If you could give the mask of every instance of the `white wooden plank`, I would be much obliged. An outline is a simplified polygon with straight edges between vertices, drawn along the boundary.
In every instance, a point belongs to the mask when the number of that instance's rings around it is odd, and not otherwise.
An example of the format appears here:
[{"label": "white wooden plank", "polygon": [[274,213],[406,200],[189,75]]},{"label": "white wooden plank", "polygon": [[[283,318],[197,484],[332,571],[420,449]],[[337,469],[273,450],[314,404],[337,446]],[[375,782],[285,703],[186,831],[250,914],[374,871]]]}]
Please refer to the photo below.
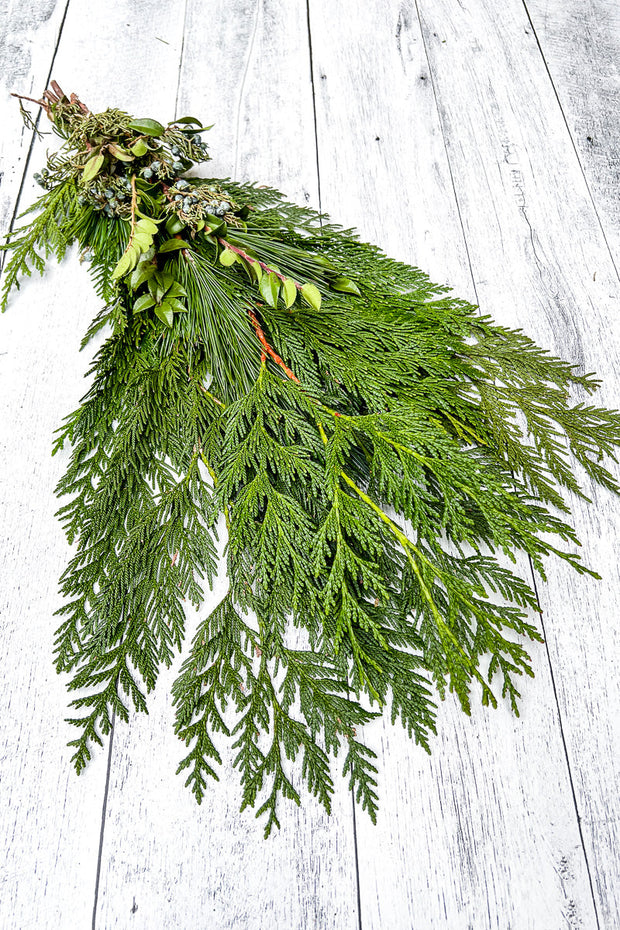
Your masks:
[{"label": "white wooden plank", "polygon": [[52,666],[54,611],[59,605],[56,582],[67,560],[67,543],[54,515],[57,505],[52,491],[64,468],[61,458],[51,459],[52,434],[62,415],[76,405],[84,389],[82,370],[88,359],[78,358],[79,332],[87,326],[95,308],[85,270],[75,265],[68,280],[65,271],[52,269],[43,282],[40,278],[25,286],[2,320],[2,355],[0,359],[0,389],[4,409],[0,422],[0,454],[2,458],[0,571],[2,579],[0,642],[7,666],[0,685],[2,720],[0,727],[0,821],[3,827],[0,839],[0,926],[9,930],[89,925],[92,911],[105,767],[91,767],[78,782],[69,765],[70,752],[65,745],[72,735],[64,719],[67,714],[67,697],[64,684]]},{"label": "white wooden plank", "polygon": [[33,133],[24,128],[17,101],[9,95],[14,92],[37,98],[44,88],[55,49],[66,5],[66,0],[45,0],[36,4],[21,3],[16,0],[4,0],[0,5],[0,123],[2,130],[0,137],[0,232],[7,229],[13,214]]},{"label": "white wooden plank", "polygon": [[527,0],[526,5],[565,116],[617,268],[620,264],[620,121],[618,117],[620,110],[620,4],[615,0]]},{"label": "white wooden plank", "polygon": [[[272,927],[357,929],[357,916],[351,798],[340,778],[330,819],[312,798],[304,796],[302,809],[282,803],[282,829],[265,842],[261,824],[249,810],[239,815],[240,789],[231,754],[226,752],[220,783],[214,783],[200,808],[174,771],[185,750],[172,733],[171,684],[178,672],[178,664],[162,676],[150,701],[150,717],[133,720],[130,728],[120,726],[115,734],[103,856],[98,926],[135,928],[207,926],[212,930],[236,927],[252,930]],[[214,2],[208,6],[193,0],[188,5],[177,115],[193,114],[216,126],[207,134],[213,159],[200,173],[280,186],[290,198],[316,203],[316,169],[305,4]],[[223,563],[217,588],[201,610],[201,616],[220,599],[227,585]],[[166,120],[174,114],[167,97],[149,110],[153,116]],[[195,615],[188,618],[188,641],[198,620]]]},{"label": "white wooden plank", "polygon": [[[51,613],[61,604],[55,592],[58,578],[70,554],[54,513],[58,505],[52,491],[67,463],[68,451],[50,460],[52,432],[85,392],[83,374],[89,363],[89,353],[78,354],[80,338],[100,305],[86,274],[73,253],[60,269],[49,268],[43,281],[30,281],[3,318],[2,394],[7,410],[1,428],[5,482],[2,489],[4,543],[0,557],[4,579],[2,639],[5,656],[15,656],[10,673],[3,682],[2,791],[3,864],[0,898],[0,925],[4,928],[89,926],[93,908],[108,752],[99,752],[79,780],[69,765],[71,752],[65,744],[75,733],[64,721],[69,699],[65,689],[66,679],[56,677],[52,667],[53,632],[58,620]],[[67,16],[52,75],[68,93],[75,89],[92,108],[132,104],[137,110],[153,111],[161,97],[161,84],[173,87],[169,105],[173,107],[182,35],[182,10],[176,32],[176,47],[164,44],[160,21],[150,5],[111,1],[104,5],[75,4]],[[44,148],[55,144],[47,136],[34,149],[28,175],[45,161]],[[179,17],[174,3],[159,8],[171,32]],[[41,192],[29,179],[24,190],[22,208]],[[36,85],[33,96],[38,96],[45,87]]]},{"label": "white wooden plank", "polygon": [[[481,306],[508,324],[523,326],[539,343],[599,374],[604,382],[599,401],[617,407],[620,383],[618,281],[557,101],[549,94],[548,79],[520,2],[505,3],[500,19],[492,3],[480,0],[466,9],[443,2],[421,0],[420,8],[459,204]],[[618,830],[620,767],[617,711],[619,640],[613,621],[618,615],[620,589],[616,557],[620,511],[618,500],[597,488],[591,508],[574,501],[575,521],[582,538],[584,560],[600,569],[602,583],[576,577],[564,565],[550,564],[548,584],[540,587],[547,637],[585,847],[591,872],[600,927],[612,928],[620,923]]]},{"label": "white wooden plank", "polygon": [[[552,88],[540,79],[532,106],[529,70],[521,84],[522,50],[518,44],[513,68],[505,63],[501,35],[478,1],[456,12],[454,4],[430,3],[420,6],[434,16],[426,31],[438,50],[432,62],[441,80],[447,72],[451,86],[438,98],[441,121],[437,119],[432,81],[413,4],[381,3],[358,18],[354,3],[329,4],[313,0],[310,5],[316,88],[322,206],[337,219],[358,224],[366,237],[457,288],[458,295],[476,299],[467,263],[473,246],[475,286],[483,310],[515,323],[506,311],[516,302],[521,309],[540,306],[534,280],[528,292],[519,277],[529,265],[513,255],[530,247],[528,223],[512,193],[519,179],[513,136],[504,130],[494,151],[485,136],[489,121],[513,125],[512,96],[521,102],[517,121],[533,137],[525,157],[549,157],[537,123],[541,96],[547,109],[554,104]],[[548,665],[543,647],[534,650],[538,678],[524,683],[523,717],[515,722],[505,708],[490,714],[478,710],[469,722],[449,703],[441,708],[441,731],[430,761],[397,731],[376,726],[384,754],[383,811],[376,831],[358,816],[362,925],[366,927],[518,927],[595,926],[595,915],[571,792]],[[468,196],[467,255],[441,136],[443,127],[451,160],[470,166],[457,176],[458,206]],[[462,19],[468,20],[468,49],[444,62],[440,57],[463,29]],[[543,211],[560,211],[555,185],[539,183]],[[586,211],[580,226],[593,230],[596,222],[582,191],[571,212]],[[563,266],[583,259],[574,247],[565,252]],[[591,252],[609,265],[600,236]],[[559,147],[571,145],[560,122],[556,130]],[[507,269],[516,282],[500,288]],[[500,186],[491,202],[485,184]],[[484,290],[487,277],[496,281],[491,294]],[[580,670],[581,657],[575,656],[572,665]],[[565,183],[560,196],[571,199]],[[574,357],[574,344],[564,350]]]},{"label": "white wooden plank", "polygon": [[[79,788],[67,764],[66,692],[52,668],[53,612],[57,608],[56,584],[66,556],[66,543],[54,516],[53,488],[62,471],[61,462],[50,460],[52,435],[63,409],[70,409],[82,394],[82,374],[70,361],[77,351],[76,326],[85,325],[91,314],[90,287],[82,270],[75,270],[73,295],[78,304],[68,313],[62,282],[53,276],[26,286],[14,299],[2,324],[2,351],[0,355],[0,386],[4,409],[0,424],[0,453],[2,457],[0,570],[3,580],[0,602],[0,642],[8,664],[0,686],[1,725],[0,730],[0,821],[2,825],[0,883],[0,924],[8,930],[32,926],[59,926],[71,919],[84,926],[91,917],[104,771],[89,771]],[[4,234],[13,216],[33,133],[24,129],[16,100],[8,96],[11,91],[38,96],[45,86],[66,4],[48,2],[33,7],[8,4],[0,21],[1,120],[4,131],[0,140],[0,228]],[[21,208],[36,196],[31,182],[27,182]]]}]

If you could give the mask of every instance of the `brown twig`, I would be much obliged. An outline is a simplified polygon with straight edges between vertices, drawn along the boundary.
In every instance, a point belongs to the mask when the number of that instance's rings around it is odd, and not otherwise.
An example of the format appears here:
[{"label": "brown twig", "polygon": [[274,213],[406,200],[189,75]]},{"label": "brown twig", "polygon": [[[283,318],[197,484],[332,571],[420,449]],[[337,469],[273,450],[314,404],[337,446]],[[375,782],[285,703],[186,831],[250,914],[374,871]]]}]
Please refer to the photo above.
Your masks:
[{"label": "brown twig", "polygon": [[259,340],[263,348],[262,357],[263,361],[266,352],[270,356],[277,365],[284,371],[288,378],[297,384],[301,383],[295,374],[288,367],[267,341],[263,331],[253,311],[249,311],[249,315]]}]

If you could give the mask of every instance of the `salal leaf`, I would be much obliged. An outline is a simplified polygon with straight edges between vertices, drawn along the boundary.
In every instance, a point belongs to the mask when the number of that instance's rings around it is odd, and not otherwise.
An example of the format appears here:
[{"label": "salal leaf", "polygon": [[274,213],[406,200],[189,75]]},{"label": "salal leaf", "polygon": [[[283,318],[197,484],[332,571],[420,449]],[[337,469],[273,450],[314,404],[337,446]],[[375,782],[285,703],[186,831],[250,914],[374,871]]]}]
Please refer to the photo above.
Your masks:
[{"label": "salal leaf", "polygon": [[156,270],[154,265],[150,262],[140,262],[133,271],[130,280],[130,285],[131,289],[136,290],[142,284],[149,280],[154,274]]},{"label": "salal leaf", "polygon": [[221,218],[211,214],[205,214],[205,221],[209,229],[208,231],[213,234],[216,233],[220,234],[220,230],[225,230],[226,226],[225,222]]},{"label": "salal leaf", "polygon": [[343,276],[339,276],[330,282],[330,286],[333,290],[341,292],[353,294],[361,297],[361,293],[357,285],[350,279]]},{"label": "salal leaf", "polygon": [[182,239],[173,238],[168,240],[161,245],[159,249],[159,253],[163,253],[181,250],[188,247],[187,241]]},{"label": "salal leaf", "polygon": [[155,305],[156,301],[150,294],[144,294],[135,301],[133,309],[135,313],[141,312]]},{"label": "salal leaf", "polygon": [[171,327],[173,322],[174,314],[173,308],[169,304],[167,300],[162,303],[155,306],[155,313],[158,318],[168,326]]},{"label": "salal leaf", "polygon": [[307,283],[302,286],[301,291],[302,296],[311,307],[316,310],[319,310],[321,305],[321,296],[317,287],[311,283]]},{"label": "salal leaf", "polygon": [[172,124],[194,124],[198,126],[202,125],[200,120],[191,116],[186,116],[174,120]]},{"label": "salal leaf", "polygon": [[139,138],[131,148],[131,152],[137,157],[141,157],[147,153],[148,147],[145,141]]},{"label": "salal leaf", "polygon": [[177,298],[182,297],[186,297],[187,293],[184,287],[179,283],[175,281],[170,287],[167,292],[167,297],[172,297]]},{"label": "salal leaf", "polygon": [[171,291],[167,292],[166,297],[165,304],[171,307],[174,311],[179,312],[186,312],[187,308],[181,301],[171,295]]},{"label": "salal leaf", "polygon": [[104,164],[104,158],[103,154],[99,153],[88,160],[85,165],[82,174],[82,180],[85,182],[92,180],[97,176]]},{"label": "salal leaf", "polygon": [[286,278],[282,287],[282,294],[286,308],[290,308],[295,301],[297,294],[297,288],[295,283],[291,278]]},{"label": "salal leaf", "polygon": [[163,125],[157,121],[149,118],[145,118],[143,119],[134,119],[129,124],[129,128],[142,134],[157,137],[162,136],[165,130]]},{"label": "salal leaf", "polygon": [[264,274],[259,284],[259,288],[260,292],[267,304],[273,308],[277,307],[277,302],[280,285],[280,280],[274,273]]}]

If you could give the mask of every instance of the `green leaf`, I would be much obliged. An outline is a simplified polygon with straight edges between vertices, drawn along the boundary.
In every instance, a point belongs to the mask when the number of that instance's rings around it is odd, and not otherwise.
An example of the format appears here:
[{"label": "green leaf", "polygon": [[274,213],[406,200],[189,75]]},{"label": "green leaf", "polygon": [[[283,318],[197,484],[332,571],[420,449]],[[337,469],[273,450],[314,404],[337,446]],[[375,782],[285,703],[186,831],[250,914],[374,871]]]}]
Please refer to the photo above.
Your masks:
[{"label": "green leaf", "polygon": [[330,282],[330,286],[333,290],[346,293],[354,294],[358,296],[362,295],[357,285],[350,279],[343,276],[339,276]]},{"label": "green leaf", "polygon": [[301,289],[301,294],[309,305],[315,310],[319,310],[321,305],[321,296],[317,287],[310,283],[305,283]]},{"label": "green leaf", "polygon": [[219,263],[226,267],[231,266],[239,259],[236,253],[229,249],[224,249],[221,253],[219,257]]},{"label": "green leaf", "polygon": [[225,230],[226,226],[224,222],[221,218],[211,214],[205,214],[205,221],[209,227],[208,231],[212,234],[216,234],[221,235],[220,230]]},{"label": "green leaf", "polygon": [[131,151],[136,157],[141,157],[148,152],[148,147],[145,141],[140,139],[131,147]]},{"label": "green leaf", "polygon": [[183,286],[179,283],[175,281],[170,287],[167,292],[167,296],[176,298],[183,297],[187,297],[187,292]]},{"label": "green leaf", "polygon": [[154,236],[158,231],[158,226],[153,220],[149,218],[143,217],[138,221],[136,225],[136,229],[146,232]]},{"label": "green leaf", "polygon": [[165,303],[171,307],[178,312],[187,312],[187,307],[181,301],[171,295],[172,287],[166,295],[166,299]]},{"label": "green leaf", "polygon": [[162,136],[165,130],[163,125],[157,121],[149,118],[145,118],[143,119],[134,119],[129,124],[129,128],[142,134],[157,137]]},{"label": "green leaf", "polygon": [[144,294],[135,301],[133,309],[137,313],[154,306],[156,302],[154,298],[149,294]]},{"label": "green leaf", "polygon": [[163,243],[158,250],[159,253],[163,253],[181,250],[187,248],[189,244],[186,240],[174,238],[172,238]]},{"label": "green leaf", "polygon": [[160,302],[164,296],[171,288],[175,283],[174,278],[169,274],[161,272],[157,272],[149,281],[149,289],[151,293],[155,298],[157,302]]},{"label": "green leaf", "polygon": [[104,164],[104,156],[100,153],[90,158],[85,165],[82,174],[82,181],[86,182],[92,180],[97,176]]},{"label": "green leaf", "polygon": [[114,269],[111,276],[113,280],[118,279],[124,276],[134,268],[137,262],[138,256],[137,250],[130,246],[121,257]]},{"label": "green leaf", "polygon": [[134,160],[134,156],[130,154],[124,149],[115,143],[112,143],[107,146],[109,151],[115,158],[124,162],[130,162]]},{"label": "green leaf", "polygon": [[133,236],[132,240],[132,244],[138,248],[140,252],[146,252],[153,242],[153,238],[150,233],[136,231]]},{"label": "green leaf", "polygon": [[283,283],[283,293],[282,295],[287,309],[293,305],[297,296],[297,288],[294,281],[287,277]]},{"label": "green leaf", "polygon": [[169,235],[173,236],[179,233],[186,228],[186,224],[181,221],[178,216],[174,215],[167,220],[165,227],[166,231]]},{"label": "green leaf", "polygon": [[257,283],[261,283],[260,282],[263,276],[263,271],[261,266],[258,261],[254,261],[249,264],[251,268],[254,273]]},{"label": "green leaf", "polygon": [[201,121],[196,118],[190,116],[186,116],[181,118],[176,119],[169,125],[182,124],[194,124],[198,126],[202,126]]},{"label": "green leaf", "polygon": [[133,271],[130,280],[130,286],[132,290],[136,290],[142,284],[150,279],[155,274],[156,268],[151,262],[140,262]]},{"label": "green leaf", "polygon": [[158,318],[168,326],[171,327],[173,323],[174,314],[172,309],[167,300],[155,307],[155,313]]},{"label": "green leaf", "polygon": [[277,307],[277,302],[280,285],[280,281],[274,273],[264,274],[260,282],[259,287],[260,292],[267,304],[273,308]]}]

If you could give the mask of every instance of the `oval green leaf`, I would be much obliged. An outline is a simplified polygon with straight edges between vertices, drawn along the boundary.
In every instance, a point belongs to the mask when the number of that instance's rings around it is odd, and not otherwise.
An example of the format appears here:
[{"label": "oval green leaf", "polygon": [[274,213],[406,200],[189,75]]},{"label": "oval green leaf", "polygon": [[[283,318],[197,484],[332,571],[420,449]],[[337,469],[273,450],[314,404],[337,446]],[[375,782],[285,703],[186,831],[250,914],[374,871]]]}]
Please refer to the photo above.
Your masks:
[{"label": "oval green leaf", "polygon": [[130,154],[125,150],[116,144],[111,142],[108,147],[109,152],[117,159],[126,162],[130,162],[134,160],[134,156]]},{"label": "oval green leaf", "polygon": [[144,140],[140,139],[131,147],[131,152],[137,157],[141,157],[147,153],[148,147]]},{"label": "oval green leaf", "polygon": [[155,299],[149,294],[144,294],[135,301],[133,309],[135,313],[141,312],[155,305]]},{"label": "oval green leaf", "polygon": [[186,116],[178,119],[175,119],[171,125],[178,124],[194,124],[198,126],[202,125],[200,120],[191,116]]},{"label": "oval green leaf", "polygon": [[104,162],[104,156],[100,153],[90,158],[85,164],[82,175],[82,180],[86,182],[95,178],[103,166]]},{"label": "oval green leaf", "polygon": [[321,295],[317,287],[310,283],[305,283],[301,289],[301,294],[309,305],[315,310],[319,310],[321,305]]},{"label": "oval green leaf", "polygon": [[143,218],[138,221],[136,225],[136,229],[146,232],[154,236],[158,231],[158,227],[156,223],[149,218]]},{"label": "oval green leaf", "polygon": [[169,235],[173,236],[185,229],[185,224],[176,216],[171,216],[167,221],[165,227],[166,231]]},{"label": "oval green leaf", "polygon": [[283,283],[283,297],[285,305],[287,309],[291,307],[295,301],[297,294],[297,289],[294,281],[287,277]]},{"label": "oval green leaf", "polygon": [[353,294],[361,297],[361,293],[357,285],[350,279],[343,276],[339,276],[332,281],[330,283],[331,288],[336,291]]},{"label": "oval green leaf", "polygon": [[142,284],[150,279],[156,271],[155,267],[150,263],[141,262],[132,273],[130,281],[130,285],[133,290],[135,290]]},{"label": "oval green leaf", "polygon": [[182,239],[173,238],[166,241],[162,245],[159,249],[159,253],[163,253],[175,251],[183,249],[188,247],[188,242]]},{"label": "oval green leaf", "polygon": [[187,293],[184,287],[178,282],[174,282],[170,287],[167,293],[167,296],[177,298],[182,297],[186,297]]},{"label": "oval green leaf", "polygon": [[147,118],[143,119],[134,119],[129,124],[129,128],[142,134],[157,137],[161,136],[165,130],[162,124],[155,120]]},{"label": "oval green leaf", "polygon": [[238,257],[236,253],[229,249],[224,249],[221,253],[219,257],[219,263],[226,267],[232,266],[236,262]]},{"label": "oval green leaf", "polygon": [[267,304],[273,308],[277,307],[277,302],[280,285],[280,281],[274,273],[264,274],[260,282],[259,287],[260,292]]},{"label": "oval green leaf", "polygon": [[155,313],[160,320],[170,327],[172,326],[174,314],[172,307],[168,305],[168,301],[164,301],[163,303],[155,307]]},{"label": "oval green leaf", "polygon": [[133,268],[131,255],[126,251],[121,257],[114,269],[111,275],[112,279],[119,279]]}]

